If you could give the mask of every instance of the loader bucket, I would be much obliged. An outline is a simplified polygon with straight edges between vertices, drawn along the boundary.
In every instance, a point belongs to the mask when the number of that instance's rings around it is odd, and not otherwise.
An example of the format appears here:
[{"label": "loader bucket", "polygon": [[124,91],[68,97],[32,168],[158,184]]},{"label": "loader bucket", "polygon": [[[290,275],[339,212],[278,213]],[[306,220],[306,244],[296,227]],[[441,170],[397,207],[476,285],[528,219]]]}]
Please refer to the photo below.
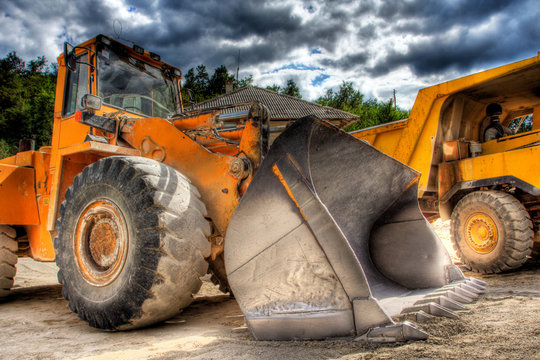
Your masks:
[{"label": "loader bucket", "polygon": [[[396,324],[390,318],[406,309],[424,310],[446,308],[429,300],[449,297],[430,294],[437,290],[452,292],[454,287],[446,287],[454,281],[469,287],[460,270],[454,266],[444,247],[421,213],[417,202],[417,184],[420,174],[367,144],[314,117],[306,117],[294,123],[276,139],[232,217],[226,234],[225,257],[228,280],[254,338],[264,340],[319,339],[334,337],[361,336],[374,341],[392,341],[427,338],[426,334],[408,323]],[[477,284],[478,293],[483,286]]]}]

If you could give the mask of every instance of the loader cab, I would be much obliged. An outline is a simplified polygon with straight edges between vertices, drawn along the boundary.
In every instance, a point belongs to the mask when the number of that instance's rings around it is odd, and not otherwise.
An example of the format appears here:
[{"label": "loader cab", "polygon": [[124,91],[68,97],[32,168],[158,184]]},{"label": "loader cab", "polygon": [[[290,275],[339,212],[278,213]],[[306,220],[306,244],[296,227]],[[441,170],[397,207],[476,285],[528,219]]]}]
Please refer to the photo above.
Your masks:
[{"label": "loader cab", "polygon": [[135,116],[168,118],[173,115],[182,111],[180,91],[181,71],[160,61],[159,55],[148,52],[136,45],[131,48],[100,34],[95,38],[77,47],[66,44],[63,57],[63,63],[66,69],[64,94],[62,112],[64,118],[73,115],[76,110],[83,110],[84,105],[82,101],[85,94],[91,94],[100,98],[103,106],[102,112],[114,112],[121,111],[129,113]]}]

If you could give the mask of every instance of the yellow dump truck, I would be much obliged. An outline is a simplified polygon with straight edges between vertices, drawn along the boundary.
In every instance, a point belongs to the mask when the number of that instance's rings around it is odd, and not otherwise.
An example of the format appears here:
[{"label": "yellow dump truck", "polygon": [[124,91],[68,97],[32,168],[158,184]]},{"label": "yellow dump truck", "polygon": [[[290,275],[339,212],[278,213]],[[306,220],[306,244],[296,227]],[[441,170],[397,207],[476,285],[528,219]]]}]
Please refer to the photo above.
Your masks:
[{"label": "yellow dump truck", "polygon": [[537,56],[420,90],[408,119],[351,132],[353,136],[366,141],[380,150],[422,173],[419,183],[418,194],[421,209],[428,220],[451,219],[451,234],[454,247],[464,263],[476,271],[484,273],[496,273],[518,268],[529,258],[532,249],[539,247],[540,209],[540,91],[540,52]]}]

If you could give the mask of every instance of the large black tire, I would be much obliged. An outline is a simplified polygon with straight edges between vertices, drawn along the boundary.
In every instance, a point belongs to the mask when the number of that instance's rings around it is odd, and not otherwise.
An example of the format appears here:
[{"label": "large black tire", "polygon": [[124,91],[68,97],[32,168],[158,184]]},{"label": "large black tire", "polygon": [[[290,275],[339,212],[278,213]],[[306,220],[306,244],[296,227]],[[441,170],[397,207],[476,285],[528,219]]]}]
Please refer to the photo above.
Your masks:
[{"label": "large black tire", "polygon": [[475,271],[486,274],[503,272],[521,267],[530,254],[533,243],[533,225],[529,215],[524,206],[511,194],[499,191],[475,191],[462,198],[456,205],[452,213],[451,222],[451,236],[454,248],[462,261]]},{"label": "large black tire", "polygon": [[18,260],[17,251],[18,245],[16,239],[16,234],[15,229],[5,225],[0,225],[0,298],[6,297],[10,292],[10,290],[13,285],[16,272],[16,268],[15,266]]},{"label": "large black tire", "polygon": [[192,302],[192,294],[199,290],[201,285],[200,277],[206,274],[208,266],[205,257],[210,256],[210,244],[207,239],[210,234],[210,224],[205,220],[206,209],[196,188],[181,174],[172,168],[153,160],[137,157],[107,157],[87,167],[74,178],[73,185],[68,189],[60,210],[60,218],[57,223],[58,235],[53,242],[57,251],[58,278],[63,287],[62,292],[72,311],[95,328],[115,330],[124,330],[146,326],[170,318]]}]

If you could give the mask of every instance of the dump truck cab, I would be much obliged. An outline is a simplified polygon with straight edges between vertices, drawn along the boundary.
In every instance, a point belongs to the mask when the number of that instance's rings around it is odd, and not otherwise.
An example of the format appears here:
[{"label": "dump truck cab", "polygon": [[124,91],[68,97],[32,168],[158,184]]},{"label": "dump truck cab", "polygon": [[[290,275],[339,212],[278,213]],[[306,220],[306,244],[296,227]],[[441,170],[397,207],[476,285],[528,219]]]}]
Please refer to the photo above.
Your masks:
[{"label": "dump truck cab", "polygon": [[[452,218],[452,231],[455,247],[464,261],[476,270],[484,272],[497,272],[518,267],[529,257],[534,232],[538,232],[538,203],[540,192],[540,168],[538,164],[540,127],[540,56],[535,57],[447,82],[420,90],[408,119],[354,132],[354,136],[366,140],[386,153],[422,172],[418,194],[423,212],[429,220]],[[498,118],[502,127],[510,127],[516,134],[501,133],[494,139],[486,139],[485,135],[492,122],[492,117]],[[510,212],[519,212],[520,216],[506,224],[502,219]],[[490,106],[501,107],[497,114],[490,114]],[[505,236],[510,238],[509,243],[503,245]],[[500,213],[493,209],[505,207]],[[470,202],[480,206],[466,205]]]}]

